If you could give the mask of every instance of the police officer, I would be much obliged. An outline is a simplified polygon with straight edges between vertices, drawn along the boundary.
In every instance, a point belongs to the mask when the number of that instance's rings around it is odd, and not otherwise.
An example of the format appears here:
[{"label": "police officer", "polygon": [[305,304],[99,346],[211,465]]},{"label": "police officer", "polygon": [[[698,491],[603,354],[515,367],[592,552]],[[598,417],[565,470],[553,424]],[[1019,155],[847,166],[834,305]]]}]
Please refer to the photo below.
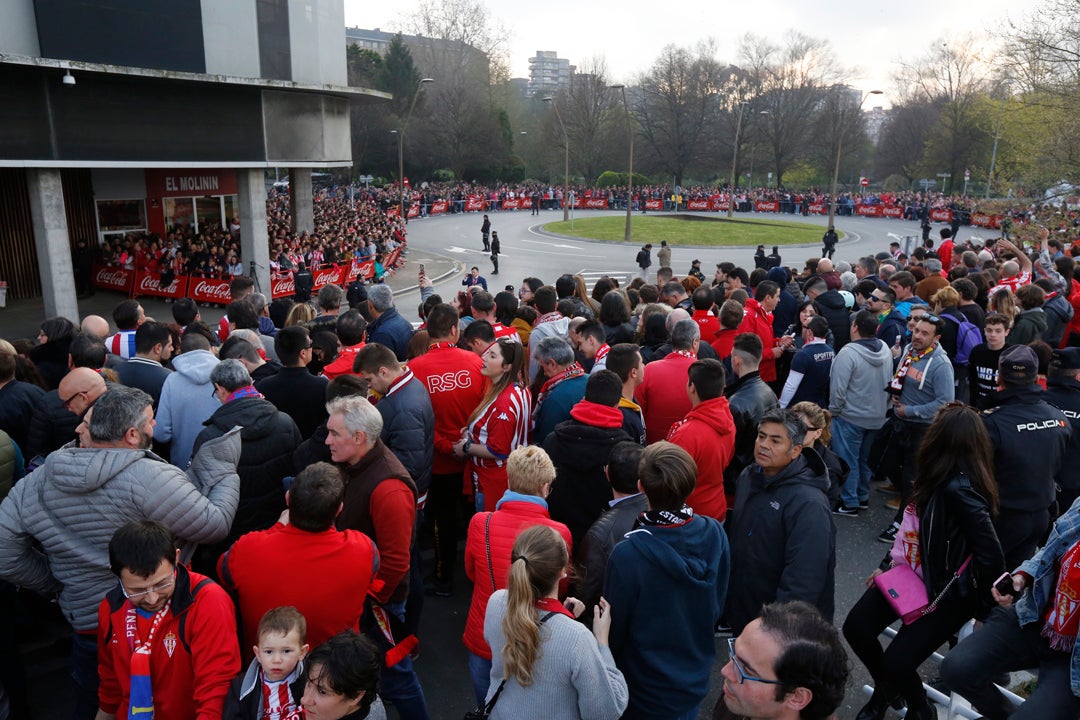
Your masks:
[{"label": "police officer", "polygon": [[1059,514],[1067,510],[1080,494],[1080,474],[1076,470],[1080,465],[1080,348],[1070,347],[1054,351],[1048,371],[1047,389],[1043,396],[1046,402],[1061,410],[1071,424],[1071,435],[1067,448],[1065,458],[1057,475],[1057,510]]},{"label": "police officer", "polygon": [[1055,478],[1061,470],[1071,432],[1068,422],[1062,411],[1049,404],[1037,384],[1038,360],[1034,350],[1024,345],[1013,345],[1004,350],[999,361],[999,391],[996,406],[983,411],[982,418],[994,449],[994,471],[1000,493],[1000,511],[994,523],[1005,555],[1006,567],[1016,567],[1031,556],[1045,536],[1051,521],[1050,513],[1056,499]]}]

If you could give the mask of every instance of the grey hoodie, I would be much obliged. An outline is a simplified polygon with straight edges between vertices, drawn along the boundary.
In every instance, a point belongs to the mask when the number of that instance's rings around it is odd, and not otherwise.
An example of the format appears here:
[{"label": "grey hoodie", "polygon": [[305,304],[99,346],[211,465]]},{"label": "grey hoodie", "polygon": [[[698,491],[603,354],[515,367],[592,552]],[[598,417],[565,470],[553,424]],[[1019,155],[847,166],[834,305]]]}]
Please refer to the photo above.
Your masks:
[{"label": "grey hoodie", "polygon": [[204,427],[204,423],[221,405],[214,396],[210,373],[219,361],[212,352],[204,350],[195,350],[176,356],[173,360],[174,372],[164,382],[155,418],[156,422],[154,437],[159,442],[171,442],[170,461],[182,469],[186,469],[190,461],[195,440]]},{"label": "grey hoodie", "polygon": [[878,338],[867,338],[848,343],[838,352],[833,360],[830,379],[830,396],[829,411],[835,417],[842,417],[844,421],[866,430],[880,429],[885,423],[889,397],[885,390],[893,374],[893,359],[889,347]]}]

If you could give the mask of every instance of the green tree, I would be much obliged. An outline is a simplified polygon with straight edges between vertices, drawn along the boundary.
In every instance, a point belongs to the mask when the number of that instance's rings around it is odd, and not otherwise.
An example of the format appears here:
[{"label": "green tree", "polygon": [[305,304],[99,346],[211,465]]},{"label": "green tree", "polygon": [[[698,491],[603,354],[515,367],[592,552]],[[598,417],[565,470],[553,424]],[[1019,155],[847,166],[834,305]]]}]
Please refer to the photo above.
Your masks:
[{"label": "green tree", "polygon": [[392,112],[402,120],[407,114],[419,89],[421,76],[416,67],[411,53],[404,43],[402,36],[399,32],[392,38],[387,52],[376,75],[376,88],[391,93],[394,97],[391,103]]},{"label": "green tree", "polygon": [[348,44],[346,49],[348,78],[349,85],[359,87],[377,87],[378,79],[383,67],[383,57],[374,50],[363,48],[355,44]]}]

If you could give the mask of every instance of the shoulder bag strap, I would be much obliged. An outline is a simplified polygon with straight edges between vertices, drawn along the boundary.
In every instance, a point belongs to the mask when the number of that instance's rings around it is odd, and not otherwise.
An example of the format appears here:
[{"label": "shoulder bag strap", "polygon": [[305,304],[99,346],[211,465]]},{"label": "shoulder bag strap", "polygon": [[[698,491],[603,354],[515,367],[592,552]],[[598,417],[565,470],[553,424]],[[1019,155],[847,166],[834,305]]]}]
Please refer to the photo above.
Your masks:
[{"label": "shoulder bag strap", "polygon": [[491,585],[492,593],[496,592],[496,587],[493,568],[490,545],[490,538],[489,531],[491,518],[493,513],[489,512],[485,521],[485,544],[486,556],[489,573],[489,578]]},{"label": "shoulder bag strap", "polygon": [[925,615],[935,611],[938,605],[948,592],[956,581],[957,581],[967,568],[974,555],[969,555],[964,561],[956,572],[952,576],[946,585],[934,600],[924,609],[922,614]]}]

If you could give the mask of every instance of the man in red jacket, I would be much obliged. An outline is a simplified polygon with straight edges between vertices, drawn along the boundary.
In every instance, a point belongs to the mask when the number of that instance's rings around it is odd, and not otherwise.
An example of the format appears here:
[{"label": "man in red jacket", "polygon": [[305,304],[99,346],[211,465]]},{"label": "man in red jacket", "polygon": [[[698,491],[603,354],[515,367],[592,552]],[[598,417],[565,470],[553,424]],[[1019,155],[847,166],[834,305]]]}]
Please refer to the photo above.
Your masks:
[{"label": "man in red jacket", "polygon": [[777,339],[774,334],[773,325],[773,312],[779,301],[779,286],[774,282],[766,280],[759,283],[754,290],[754,297],[747,300],[745,317],[738,329],[739,334],[748,332],[760,336],[763,346],[763,355],[759,369],[761,379],[772,386],[777,382],[776,359],[782,355],[785,349],[793,343],[793,338],[786,336]]},{"label": "man in red jacket", "polygon": [[433,583],[427,589],[435,595],[446,597],[452,595],[462,500],[464,464],[453,456],[453,444],[458,441],[471,413],[481,404],[488,383],[481,372],[482,360],[478,354],[456,347],[459,338],[458,313],[449,304],[438,304],[427,313],[427,325],[430,341],[428,352],[410,361],[409,366],[415,377],[428,389],[435,418],[435,449],[431,480],[425,512],[434,520],[435,564]]},{"label": "man in red jacket", "polygon": [[735,439],[735,424],[726,398],[723,394],[725,385],[725,369],[720,361],[709,359],[695,361],[688,369],[687,393],[693,408],[682,421],[672,427],[667,440],[685,449],[697,463],[698,473],[696,486],[685,502],[697,513],[725,522],[728,505],[724,492],[724,471],[734,455]]},{"label": "man in red jacket", "polygon": [[379,564],[378,552],[369,536],[355,530],[336,530],[332,525],[343,507],[344,486],[339,469],[327,463],[317,463],[307,467],[297,475],[286,495],[288,515],[270,529],[248,533],[240,538],[218,561],[217,572],[224,586],[237,597],[243,631],[242,648],[258,645],[258,624],[267,611],[280,606],[294,606],[307,621],[307,642],[314,647],[346,628],[358,631],[365,600]]},{"label": "man in red jacket", "polygon": [[180,563],[174,535],[164,525],[150,521],[131,522],[117,530],[109,544],[110,569],[119,577],[119,585],[107,594],[99,608],[98,644],[100,685],[98,720],[130,717],[144,713],[162,720],[219,720],[231,680],[240,671],[234,605],[223,589],[208,578],[189,571]]},{"label": "man in red jacket", "polygon": [[646,438],[649,444],[666,438],[673,424],[683,419],[690,410],[691,405],[685,391],[687,380],[687,368],[696,361],[700,338],[700,331],[697,323],[684,315],[684,319],[674,323],[670,330],[672,352],[663,358],[645,365],[642,383],[638,388],[636,396],[645,418]]}]

